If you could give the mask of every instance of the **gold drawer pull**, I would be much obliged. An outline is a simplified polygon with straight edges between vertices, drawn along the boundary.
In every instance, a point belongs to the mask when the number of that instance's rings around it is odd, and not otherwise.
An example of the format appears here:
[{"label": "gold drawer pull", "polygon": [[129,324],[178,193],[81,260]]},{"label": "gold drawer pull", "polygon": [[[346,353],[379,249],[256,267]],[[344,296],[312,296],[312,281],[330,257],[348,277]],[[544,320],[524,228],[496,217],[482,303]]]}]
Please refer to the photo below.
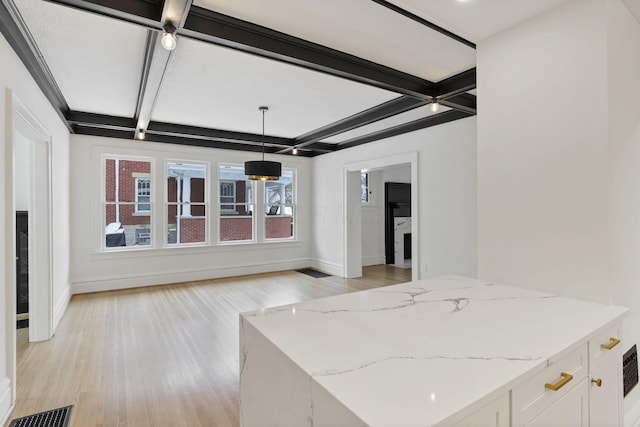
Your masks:
[{"label": "gold drawer pull", "polygon": [[610,342],[607,344],[601,344],[601,348],[603,349],[610,350],[620,343],[620,339],[612,337],[610,337]]},{"label": "gold drawer pull", "polygon": [[561,374],[562,379],[556,383],[554,384],[545,383],[545,388],[553,391],[557,391],[573,379],[573,375],[563,372],[561,372],[560,376]]},{"label": "gold drawer pull", "polygon": [[591,379],[591,381],[593,384],[594,382],[597,387],[601,387],[602,385],[602,379],[596,379],[595,378]]}]

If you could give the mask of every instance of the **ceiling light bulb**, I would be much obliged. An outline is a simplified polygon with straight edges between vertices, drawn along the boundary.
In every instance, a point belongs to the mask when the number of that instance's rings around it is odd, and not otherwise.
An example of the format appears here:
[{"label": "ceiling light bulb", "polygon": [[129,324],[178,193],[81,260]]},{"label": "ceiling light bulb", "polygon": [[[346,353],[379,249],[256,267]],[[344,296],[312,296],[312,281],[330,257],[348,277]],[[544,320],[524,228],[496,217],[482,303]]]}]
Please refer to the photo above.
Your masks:
[{"label": "ceiling light bulb", "polygon": [[295,146],[292,151],[293,156],[294,155],[297,155],[298,151],[298,150]]},{"label": "ceiling light bulb", "polygon": [[142,129],[141,128],[138,132],[138,139],[140,140],[144,140],[145,138],[145,131]]},{"label": "ceiling light bulb", "polygon": [[177,28],[168,22],[164,27],[164,31],[161,37],[161,45],[166,49],[170,51],[176,48],[177,42],[175,34]]},{"label": "ceiling light bulb", "polygon": [[435,113],[436,112],[439,110],[439,103],[436,101],[435,101],[431,103],[431,108],[430,106],[431,111]]}]

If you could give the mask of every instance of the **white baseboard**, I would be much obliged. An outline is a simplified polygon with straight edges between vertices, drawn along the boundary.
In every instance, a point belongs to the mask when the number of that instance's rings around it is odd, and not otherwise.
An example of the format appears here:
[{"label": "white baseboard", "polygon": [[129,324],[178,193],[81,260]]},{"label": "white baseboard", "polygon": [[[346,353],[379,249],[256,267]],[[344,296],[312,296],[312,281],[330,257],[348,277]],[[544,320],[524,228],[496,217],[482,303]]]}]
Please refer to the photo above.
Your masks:
[{"label": "white baseboard", "polygon": [[9,379],[5,377],[0,382],[0,426],[5,424],[9,417],[13,408],[12,409],[11,395],[12,397],[11,387],[11,383]]},{"label": "white baseboard", "polygon": [[298,269],[309,267],[312,263],[311,259],[306,258],[247,265],[239,265],[220,268],[198,270],[158,272],[154,274],[147,274],[134,276],[130,275],[117,275],[99,278],[95,280],[73,282],[71,286],[71,294],[76,294],[106,291],[176,283],[246,275]]},{"label": "white baseboard", "polygon": [[373,256],[363,256],[362,263],[362,267],[368,266],[384,264],[386,263],[386,259],[384,255],[375,255]]},{"label": "white baseboard", "polygon": [[640,427],[640,402],[637,402],[633,408],[628,412],[626,413],[624,421],[624,427]]},{"label": "white baseboard", "polygon": [[343,265],[332,262],[318,259],[314,259],[311,264],[314,268],[325,273],[333,275],[340,277],[343,277],[344,272],[343,269]]},{"label": "white baseboard", "polygon": [[56,303],[54,307],[53,330],[54,334],[64,314],[69,303],[71,297],[70,286],[66,286],[65,290],[64,290],[63,294]]}]

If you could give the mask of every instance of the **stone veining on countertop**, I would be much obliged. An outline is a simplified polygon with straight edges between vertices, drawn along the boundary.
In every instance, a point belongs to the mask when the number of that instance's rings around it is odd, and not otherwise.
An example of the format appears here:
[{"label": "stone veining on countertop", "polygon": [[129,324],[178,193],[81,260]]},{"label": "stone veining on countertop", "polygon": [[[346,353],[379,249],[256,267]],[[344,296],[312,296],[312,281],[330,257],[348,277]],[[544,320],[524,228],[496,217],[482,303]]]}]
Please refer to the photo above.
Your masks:
[{"label": "stone veining on countertop", "polygon": [[339,375],[359,371],[378,364],[390,361],[401,360],[418,361],[439,360],[486,360],[484,361],[496,360],[520,362],[529,362],[541,360],[544,358],[542,357],[526,357],[490,356],[452,356],[435,355],[431,356],[390,356],[378,360],[370,361],[352,368],[341,370],[333,370],[331,369],[315,372],[310,375],[313,377],[319,377]]}]

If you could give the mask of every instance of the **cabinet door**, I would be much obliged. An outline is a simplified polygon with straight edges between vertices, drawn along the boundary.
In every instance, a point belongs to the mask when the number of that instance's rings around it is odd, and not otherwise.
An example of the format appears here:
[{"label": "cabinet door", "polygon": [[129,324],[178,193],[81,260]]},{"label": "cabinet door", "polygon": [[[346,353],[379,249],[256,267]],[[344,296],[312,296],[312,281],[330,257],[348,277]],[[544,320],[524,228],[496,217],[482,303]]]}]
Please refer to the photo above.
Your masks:
[{"label": "cabinet door", "polygon": [[590,392],[590,427],[616,427],[622,425],[621,418],[621,386],[620,382],[621,368],[621,358],[619,354],[602,363],[590,374],[591,379],[589,384]]},{"label": "cabinet door", "polygon": [[453,425],[453,427],[509,427],[509,395],[506,394],[473,413],[461,421]]},{"label": "cabinet door", "polygon": [[589,406],[588,397],[589,391],[587,379],[585,379],[573,389],[541,414],[525,425],[528,427],[589,427]]}]

